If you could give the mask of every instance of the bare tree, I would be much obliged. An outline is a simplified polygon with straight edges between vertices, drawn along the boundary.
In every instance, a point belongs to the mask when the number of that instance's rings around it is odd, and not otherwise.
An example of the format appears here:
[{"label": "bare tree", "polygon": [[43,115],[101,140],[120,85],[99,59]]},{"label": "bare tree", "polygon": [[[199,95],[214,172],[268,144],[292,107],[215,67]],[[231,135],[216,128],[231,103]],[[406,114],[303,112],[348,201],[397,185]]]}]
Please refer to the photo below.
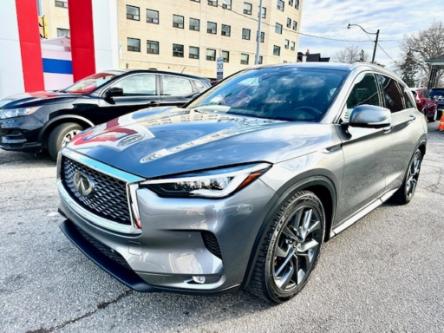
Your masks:
[{"label": "bare tree", "polygon": [[368,54],[363,50],[360,50],[359,47],[355,46],[350,46],[338,52],[333,56],[333,60],[337,62],[346,63],[353,64],[351,63],[360,62],[367,62],[369,58]]},{"label": "bare tree", "polygon": [[[414,54],[412,60],[414,64],[413,68],[417,73],[417,78],[421,83],[421,85],[426,85],[430,75],[431,66],[426,63],[427,60],[434,58],[439,57],[444,55],[444,26],[442,22],[434,22],[428,29],[421,31],[416,34],[411,35],[405,38],[402,44],[402,48],[404,55],[404,59],[408,57],[409,52]],[[437,78],[437,82],[441,82],[444,76],[443,71],[439,71]]]}]

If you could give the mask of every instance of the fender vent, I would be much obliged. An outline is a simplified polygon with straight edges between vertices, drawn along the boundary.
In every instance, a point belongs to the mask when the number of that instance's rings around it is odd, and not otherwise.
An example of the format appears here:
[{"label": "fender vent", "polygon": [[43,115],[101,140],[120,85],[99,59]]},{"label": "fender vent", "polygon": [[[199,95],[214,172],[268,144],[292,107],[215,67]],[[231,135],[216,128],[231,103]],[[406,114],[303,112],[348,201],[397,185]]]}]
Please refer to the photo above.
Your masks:
[{"label": "fender vent", "polygon": [[204,244],[209,251],[214,255],[222,259],[222,257],[219,245],[217,240],[214,234],[210,232],[206,231],[201,232]]}]

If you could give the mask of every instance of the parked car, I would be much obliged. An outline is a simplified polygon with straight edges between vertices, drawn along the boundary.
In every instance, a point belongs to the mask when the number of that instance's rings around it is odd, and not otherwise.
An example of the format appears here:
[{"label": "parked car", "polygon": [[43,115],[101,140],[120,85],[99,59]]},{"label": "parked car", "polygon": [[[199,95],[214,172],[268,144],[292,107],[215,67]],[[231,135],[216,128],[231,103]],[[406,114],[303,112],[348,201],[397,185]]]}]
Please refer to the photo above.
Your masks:
[{"label": "parked car", "polygon": [[203,91],[211,86],[209,80],[188,75],[149,70],[131,70],[129,71],[108,71],[92,75],[77,82],[64,90],[56,91],[46,91],[31,93],[10,97],[0,101],[0,148],[17,151],[36,151],[44,149],[48,151],[51,157],[55,159],[60,148],[68,142],[77,134],[84,129],[107,121],[133,111],[144,108],[156,106],[181,106]]},{"label": "parked car", "polygon": [[444,111],[444,88],[433,88],[430,90],[429,97],[435,101],[436,101],[438,110],[437,117],[437,119],[441,119],[442,116]]},{"label": "parked car", "polygon": [[338,234],[390,198],[401,205],[410,202],[414,195],[423,157],[426,151],[427,125],[424,117],[417,109],[409,88],[393,74],[378,66],[362,64],[346,65],[308,63],[268,66],[243,70],[210,89],[181,109],[158,109],[150,112],[138,111],[81,133],[62,150],[58,163],[58,190],[61,198],[60,213],[67,218],[61,225],[63,232],[91,259],[123,283],[138,291],[166,290],[194,293],[217,293],[241,287],[262,298],[277,303],[290,299],[303,288],[317,263],[323,242]]},{"label": "parked car", "polygon": [[412,92],[415,98],[416,103],[418,110],[420,110],[425,116],[429,122],[437,121],[438,117],[438,112],[437,105],[436,101],[428,97],[427,89],[423,88],[412,88]]}]

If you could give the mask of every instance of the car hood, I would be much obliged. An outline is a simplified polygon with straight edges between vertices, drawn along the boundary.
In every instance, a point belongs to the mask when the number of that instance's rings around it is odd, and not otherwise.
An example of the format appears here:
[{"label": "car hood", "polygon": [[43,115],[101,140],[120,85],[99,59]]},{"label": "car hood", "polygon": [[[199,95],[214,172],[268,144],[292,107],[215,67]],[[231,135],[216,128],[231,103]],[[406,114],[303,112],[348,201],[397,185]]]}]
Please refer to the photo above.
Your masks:
[{"label": "car hood", "polygon": [[135,112],[90,129],[77,136],[67,147],[101,162],[142,177],[150,178],[243,163],[258,162],[268,162],[273,163],[312,152],[325,142],[330,142],[333,135],[332,125],[278,121],[212,112],[200,112],[175,108],[177,109],[152,109]]},{"label": "car hood", "polygon": [[12,108],[25,107],[36,106],[64,101],[68,99],[72,99],[77,98],[82,95],[50,91],[40,91],[38,92],[26,93],[10,96],[0,100],[0,108]]}]

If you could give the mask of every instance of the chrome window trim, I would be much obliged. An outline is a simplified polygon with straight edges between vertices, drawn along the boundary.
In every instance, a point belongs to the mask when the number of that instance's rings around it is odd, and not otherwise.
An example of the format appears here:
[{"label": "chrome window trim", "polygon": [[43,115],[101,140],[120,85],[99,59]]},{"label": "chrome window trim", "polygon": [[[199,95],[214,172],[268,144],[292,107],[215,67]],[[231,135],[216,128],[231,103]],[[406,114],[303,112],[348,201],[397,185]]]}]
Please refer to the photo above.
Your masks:
[{"label": "chrome window trim", "polygon": [[[58,172],[57,183],[59,192],[61,197],[75,213],[89,221],[91,223],[112,231],[128,234],[139,234],[143,231],[137,227],[134,219],[135,217],[131,203],[133,203],[138,214],[138,203],[136,195],[139,183],[145,179],[126,172],[125,172],[93,159],[72,150],[68,148],[64,148],[59,155],[58,167],[57,174]],[[98,172],[120,180],[126,183],[126,198],[129,211],[131,224],[129,225],[121,224],[116,222],[99,216],[82,207],[71,197],[64,187],[61,178],[60,180],[61,166],[61,156],[64,156]]]}]

